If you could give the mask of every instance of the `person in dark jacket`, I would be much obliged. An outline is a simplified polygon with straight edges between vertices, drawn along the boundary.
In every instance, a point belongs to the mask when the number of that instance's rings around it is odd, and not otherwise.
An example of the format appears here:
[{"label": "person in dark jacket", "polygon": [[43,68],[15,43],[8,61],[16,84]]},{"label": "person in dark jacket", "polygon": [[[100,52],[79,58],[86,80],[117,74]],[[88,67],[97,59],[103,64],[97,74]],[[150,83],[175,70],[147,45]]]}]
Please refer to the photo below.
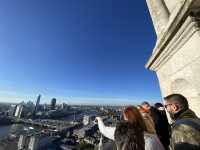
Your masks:
[{"label": "person in dark jacket", "polygon": [[144,101],[141,105],[144,109],[148,111],[154,122],[155,126],[156,133],[158,136],[161,142],[165,148],[167,150],[170,143],[168,136],[169,134],[169,129],[167,123],[166,125],[164,121],[163,123],[163,119],[161,114],[155,107],[151,106],[148,102]]},{"label": "person in dark jacket", "polygon": [[196,115],[189,107],[187,99],[182,95],[180,94],[172,94],[164,98],[165,102],[165,105],[166,109],[170,115],[171,119],[173,120],[172,129],[171,141],[171,145],[174,150],[200,150],[200,120]]},{"label": "person in dark jacket", "polygon": [[160,113],[162,122],[162,128],[165,130],[162,130],[162,137],[161,135],[160,139],[166,150],[169,149],[170,141],[170,131],[171,133],[170,125],[169,125],[165,109],[163,105],[164,104],[159,103],[155,103],[154,106]]}]

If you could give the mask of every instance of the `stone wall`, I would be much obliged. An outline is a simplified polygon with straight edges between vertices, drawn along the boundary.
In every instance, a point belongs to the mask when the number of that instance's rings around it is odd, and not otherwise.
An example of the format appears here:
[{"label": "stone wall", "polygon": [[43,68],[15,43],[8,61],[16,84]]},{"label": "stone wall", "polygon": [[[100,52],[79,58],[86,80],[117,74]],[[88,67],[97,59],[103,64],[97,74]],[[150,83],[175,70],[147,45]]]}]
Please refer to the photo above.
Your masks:
[{"label": "stone wall", "polygon": [[177,6],[183,3],[183,1],[186,1],[184,0],[164,0],[165,4],[166,4],[168,9],[170,12],[170,13],[174,13],[173,12]]},{"label": "stone wall", "polygon": [[[180,93],[187,97],[189,101],[190,108],[196,112],[199,117],[200,115],[200,60],[200,5],[200,1],[190,0],[164,0],[167,7],[170,13],[169,20],[162,32],[162,34],[157,34],[158,36],[157,42],[152,54],[146,66],[147,68],[156,72],[160,84],[161,92],[163,97],[173,93]],[[159,18],[156,19],[159,21]]]},{"label": "stone wall", "polygon": [[200,31],[198,31],[192,35],[184,44],[178,45],[182,47],[180,48],[175,50],[175,53],[167,59],[167,61],[158,68],[156,72],[159,79],[161,89],[162,93],[163,96],[167,96],[169,94],[176,93],[180,93],[184,95],[188,98],[191,108],[197,112],[200,117],[199,105],[200,107],[200,48],[198,44],[196,43],[200,43]]}]

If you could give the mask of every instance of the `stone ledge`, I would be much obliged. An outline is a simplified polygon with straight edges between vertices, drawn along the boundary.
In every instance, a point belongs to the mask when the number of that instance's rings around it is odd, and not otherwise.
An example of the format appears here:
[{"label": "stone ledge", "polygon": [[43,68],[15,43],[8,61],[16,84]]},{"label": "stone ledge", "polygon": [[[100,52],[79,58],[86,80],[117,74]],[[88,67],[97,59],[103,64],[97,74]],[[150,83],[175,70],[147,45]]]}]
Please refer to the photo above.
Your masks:
[{"label": "stone ledge", "polygon": [[165,48],[165,50],[159,55],[151,66],[150,70],[157,70],[163,65],[177,52],[181,49],[184,45],[196,32],[200,31],[200,25],[199,27],[200,21],[198,20],[197,20],[193,17],[189,16],[173,38],[168,44]]},{"label": "stone ledge", "polygon": [[178,7],[176,9],[172,15],[171,13],[170,19],[168,25],[167,25],[165,30],[162,34],[158,39],[155,47],[153,51],[153,53],[146,65],[146,68],[155,71],[155,67],[153,67],[154,63],[156,63],[157,60],[160,56],[165,50],[166,47],[170,44],[172,39],[176,36],[177,33],[183,25],[190,14],[192,8],[200,8],[198,7],[200,6],[196,7],[198,6],[195,7],[194,4],[197,1],[193,0],[185,0],[187,1],[183,1],[183,3]]}]

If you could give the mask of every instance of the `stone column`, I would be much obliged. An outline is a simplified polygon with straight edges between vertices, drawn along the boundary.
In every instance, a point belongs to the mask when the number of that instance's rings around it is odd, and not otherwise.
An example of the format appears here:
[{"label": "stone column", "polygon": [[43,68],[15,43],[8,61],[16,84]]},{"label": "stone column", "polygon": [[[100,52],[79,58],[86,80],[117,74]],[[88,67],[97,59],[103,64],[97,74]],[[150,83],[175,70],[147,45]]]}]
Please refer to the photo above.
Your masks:
[{"label": "stone column", "polygon": [[165,28],[168,22],[170,14],[168,9],[164,1],[165,0],[147,0],[147,4],[151,15],[154,26],[157,36],[161,35],[160,34]]}]

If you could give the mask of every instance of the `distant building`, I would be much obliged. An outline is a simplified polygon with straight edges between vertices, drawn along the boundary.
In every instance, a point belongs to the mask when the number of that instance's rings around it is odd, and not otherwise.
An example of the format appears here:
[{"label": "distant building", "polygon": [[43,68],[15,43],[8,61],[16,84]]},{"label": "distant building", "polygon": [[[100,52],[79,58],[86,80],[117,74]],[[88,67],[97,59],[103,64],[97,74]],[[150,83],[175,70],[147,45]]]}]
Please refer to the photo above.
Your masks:
[{"label": "distant building", "polygon": [[22,114],[23,108],[23,104],[22,103],[17,105],[16,106],[16,107],[14,115],[15,117],[20,118]]},{"label": "distant building", "polygon": [[83,119],[83,125],[89,125],[90,121],[90,117],[88,116],[84,116]]},{"label": "distant building", "polygon": [[55,136],[51,136],[47,134],[36,134],[34,135],[20,135],[20,137],[18,143],[18,150],[36,150],[44,148],[46,146],[56,139],[56,137]]},{"label": "distant building", "polygon": [[43,106],[43,110],[46,111],[50,110],[50,105],[49,105],[45,103]]},{"label": "distant building", "polygon": [[26,106],[26,107],[29,111],[30,112],[31,111],[32,113],[35,108],[35,106],[33,102],[32,101],[28,101],[25,106]]},{"label": "distant building", "polygon": [[36,102],[36,105],[34,110],[34,114],[36,114],[38,110],[40,102],[41,96],[42,95],[38,95]]},{"label": "distant building", "polygon": [[16,105],[11,105],[10,110],[9,108],[8,115],[10,116],[14,116],[15,115]]},{"label": "distant building", "polygon": [[71,107],[66,104],[67,103],[62,103],[61,105],[61,109],[69,109]]},{"label": "distant building", "polygon": [[42,149],[49,144],[51,144],[56,138],[55,136],[45,135],[33,135],[35,136],[31,136],[29,143],[29,147],[28,145],[29,149],[27,150],[35,150]]},{"label": "distant building", "polygon": [[53,98],[51,101],[51,110],[55,110],[56,106],[56,98]]},{"label": "distant building", "polygon": [[18,145],[18,150],[23,150],[28,149],[29,139],[29,137],[25,135],[20,135],[18,143],[17,147]]},{"label": "distant building", "polygon": [[22,135],[20,135],[18,143],[18,150],[21,150],[25,148],[25,137]]},{"label": "distant building", "polygon": [[83,123],[82,121],[83,125],[86,125],[84,126],[91,124],[93,120],[94,121],[95,120],[95,116],[84,115],[83,119]]},{"label": "distant building", "polygon": [[74,130],[73,134],[79,138],[77,139],[84,139],[86,137],[91,136],[95,133],[97,132],[98,126],[95,124],[89,124],[91,125],[84,126],[84,127],[80,129]]},{"label": "distant building", "polygon": [[36,150],[38,141],[37,140],[35,136],[31,136],[30,139],[28,147],[29,150]]}]

